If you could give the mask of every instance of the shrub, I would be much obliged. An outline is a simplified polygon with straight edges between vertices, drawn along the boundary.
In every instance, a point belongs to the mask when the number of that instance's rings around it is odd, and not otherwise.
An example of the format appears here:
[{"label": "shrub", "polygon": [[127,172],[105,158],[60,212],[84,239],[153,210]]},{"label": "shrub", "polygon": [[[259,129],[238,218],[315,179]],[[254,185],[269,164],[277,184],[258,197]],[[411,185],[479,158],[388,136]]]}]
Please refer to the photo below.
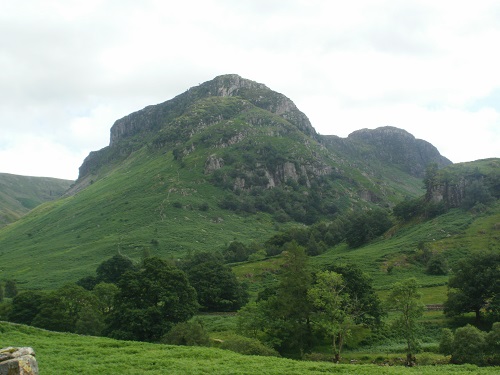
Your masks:
[{"label": "shrub", "polygon": [[237,335],[232,335],[226,339],[220,344],[220,348],[233,351],[242,354],[249,355],[272,356],[279,356],[277,351],[267,346],[258,340]]},{"label": "shrub", "polygon": [[446,328],[444,328],[441,333],[441,337],[439,345],[439,352],[445,355],[451,355],[453,351],[453,343],[454,337],[453,333],[450,329]]},{"label": "shrub", "polygon": [[485,350],[486,349],[485,342],[486,334],[475,327],[469,324],[465,326],[457,329],[454,336],[452,354],[452,362],[459,364],[467,363],[478,364],[482,364]]},{"label": "shrub", "polygon": [[200,322],[196,321],[192,321],[188,322],[184,322],[176,324],[160,341],[167,344],[177,345],[194,346],[208,346],[210,341],[209,337],[207,333]]}]

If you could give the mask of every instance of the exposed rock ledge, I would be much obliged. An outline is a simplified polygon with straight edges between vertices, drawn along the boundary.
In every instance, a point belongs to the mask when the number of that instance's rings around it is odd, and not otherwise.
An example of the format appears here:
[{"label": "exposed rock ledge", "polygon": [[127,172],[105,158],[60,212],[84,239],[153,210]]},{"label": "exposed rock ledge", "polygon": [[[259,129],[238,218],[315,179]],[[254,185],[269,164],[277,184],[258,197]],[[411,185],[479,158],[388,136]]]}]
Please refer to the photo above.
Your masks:
[{"label": "exposed rock ledge", "polygon": [[0,350],[0,375],[39,375],[37,362],[35,358],[35,354],[33,349],[29,347],[21,347],[17,348],[13,347],[8,347]]}]

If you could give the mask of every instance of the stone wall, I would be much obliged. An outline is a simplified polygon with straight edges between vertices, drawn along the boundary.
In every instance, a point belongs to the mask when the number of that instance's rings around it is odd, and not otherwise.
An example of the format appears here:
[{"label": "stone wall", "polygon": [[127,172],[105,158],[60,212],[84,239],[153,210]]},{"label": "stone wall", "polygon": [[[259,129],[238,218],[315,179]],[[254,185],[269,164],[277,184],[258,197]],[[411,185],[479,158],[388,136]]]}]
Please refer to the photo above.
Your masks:
[{"label": "stone wall", "polygon": [[29,347],[21,347],[17,348],[13,347],[7,347],[9,348],[0,349],[0,375],[38,375],[38,366],[35,358],[35,354],[33,349]]}]

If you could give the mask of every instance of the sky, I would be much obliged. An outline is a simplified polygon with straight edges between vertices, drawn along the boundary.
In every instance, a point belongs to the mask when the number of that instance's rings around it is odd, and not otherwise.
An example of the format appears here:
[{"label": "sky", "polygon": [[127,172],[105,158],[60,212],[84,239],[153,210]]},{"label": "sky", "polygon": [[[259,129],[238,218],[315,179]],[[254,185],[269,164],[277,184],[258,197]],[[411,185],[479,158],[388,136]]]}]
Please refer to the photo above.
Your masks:
[{"label": "sky", "polygon": [[429,0],[181,0],[0,0],[0,172],[22,175],[77,179],[79,167],[89,152],[109,145],[109,131],[115,120],[149,105],[163,102],[221,74],[235,74],[260,83],[289,97],[308,117],[319,134],[345,136],[358,129],[395,126],[431,143],[454,163],[500,156],[500,2],[496,0],[461,1]]}]

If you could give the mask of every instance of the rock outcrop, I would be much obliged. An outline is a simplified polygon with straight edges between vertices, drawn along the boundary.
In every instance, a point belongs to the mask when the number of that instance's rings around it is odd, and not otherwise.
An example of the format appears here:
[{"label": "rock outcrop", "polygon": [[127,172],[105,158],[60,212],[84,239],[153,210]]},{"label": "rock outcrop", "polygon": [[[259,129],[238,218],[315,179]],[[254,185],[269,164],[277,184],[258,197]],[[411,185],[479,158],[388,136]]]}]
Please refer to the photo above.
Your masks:
[{"label": "rock outcrop", "polygon": [[9,348],[0,349],[0,375],[38,375],[38,366],[33,348],[27,347],[7,347]]},{"label": "rock outcrop", "polygon": [[212,80],[192,88],[170,100],[161,104],[149,106],[139,111],[135,112],[116,121],[110,130],[110,146],[116,144],[119,140],[150,131],[159,129],[165,125],[171,120],[181,115],[188,106],[198,99],[214,96],[227,97],[233,97],[237,96],[249,101],[254,105],[276,114],[284,118],[308,135],[315,136],[316,132],[305,114],[301,112],[289,98],[268,88],[263,84],[246,79],[234,74],[230,74],[217,77]]}]

